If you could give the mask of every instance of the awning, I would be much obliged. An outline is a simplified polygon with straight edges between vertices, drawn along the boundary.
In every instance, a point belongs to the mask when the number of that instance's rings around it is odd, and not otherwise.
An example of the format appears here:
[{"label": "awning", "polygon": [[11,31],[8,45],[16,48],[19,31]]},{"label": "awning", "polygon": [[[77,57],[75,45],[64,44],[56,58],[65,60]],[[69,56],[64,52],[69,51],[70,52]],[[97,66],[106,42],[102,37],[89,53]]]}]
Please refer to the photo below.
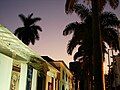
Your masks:
[{"label": "awning", "polygon": [[[28,64],[32,64],[35,69],[40,70],[41,70],[42,67],[44,70],[49,70],[48,69],[48,66],[46,61],[43,59],[35,52],[23,43],[12,33],[6,28],[0,24],[0,53],[2,53],[16,60],[22,61],[28,63]],[[43,65],[39,64],[42,63]],[[44,65],[44,67],[42,66]],[[45,71],[43,71],[45,72],[47,71]]]}]

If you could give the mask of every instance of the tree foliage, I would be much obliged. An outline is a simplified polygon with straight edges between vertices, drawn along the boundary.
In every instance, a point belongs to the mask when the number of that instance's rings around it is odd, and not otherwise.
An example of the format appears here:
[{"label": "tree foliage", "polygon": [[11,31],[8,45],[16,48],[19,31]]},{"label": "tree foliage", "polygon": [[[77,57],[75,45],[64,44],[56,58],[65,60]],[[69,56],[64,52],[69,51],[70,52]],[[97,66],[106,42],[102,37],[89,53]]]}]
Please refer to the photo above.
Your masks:
[{"label": "tree foliage", "polygon": [[33,14],[32,12],[31,14],[26,17],[25,15],[21,14],[19,16],[21,20],[22,21],[24,26],[22,27],[17,28],[14,33],[20,40],[22,40],[23,43],[27,45],[31,44],[29,43],[31,42],[34,46],[35,40],[39,40],[39,34],[38,30],[41,31],[42,31],[41,27],[37,25],[34,24],[42,19],[38,17],[32,18]]}]

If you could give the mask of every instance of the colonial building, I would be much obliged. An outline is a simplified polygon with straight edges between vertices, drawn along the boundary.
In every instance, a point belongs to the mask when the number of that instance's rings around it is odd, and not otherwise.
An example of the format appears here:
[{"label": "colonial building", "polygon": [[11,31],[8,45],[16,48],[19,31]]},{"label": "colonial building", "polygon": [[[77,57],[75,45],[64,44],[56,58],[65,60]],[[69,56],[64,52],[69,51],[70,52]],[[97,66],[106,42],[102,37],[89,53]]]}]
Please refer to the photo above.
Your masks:
[{"label": "colonial building", "polygon": [[47,59],[43,57],[40,56],[23,43],[6,28],[1,25],[0,26],[0,90],[74,90],[73,87],[73,76],[69,69],[63,61],[55,61],[49,58],[50,59]]},{"label": "colonial building", "polygon": [[59,70],[58,70],[53,66],[51,64],[48,66],[49,70],[47,73],[46,78],[46,90],[59,90],[58,87],[58,82],[59,80],[58,75],[60,74]]},{"label": "colonial building", "polygon": [[[55,68],[59,71],[57,74],[57,78],[55,80],[55,84],[54,88],[55,86],[55,90],[74,90],[74,89],[73,74],[72,74],[67,66],[64,62],[65,61],[59,60],[60,61],[55,61],[49,57],[47,56],[42,56],[42,58],[43,58],[47,61]],[[54,89],[50,89],[50,90],[54,90]]]},{"label": "colonial building", "polygon": [[48,73],[47,71],[46,82],[46,90],[59,90],[59,78],[60,72],[57,68],[53,62],[55,61],[53,60],[47,56],[40,56],[49,63],[49,67],[48,65],[49,69]]},{"label": "colonial building", "polygon": [[54,63],[57,67],[60,72],[59,83],[59,90],[74,90],[74,87],[73,82],[74,84],[73,79],[73,75],[70,71],[66,64],[61,60],[57,61],[54,61]]},{"label": "colonial building", "polygon": [[1,25],[0,26],[0,90],[45,90],[46,86],[46,81],[45,83],[47,72],[49,70],[48,66],[50,65],[47,62],[32,50],[25,45],[17,38],[6,28]]}]

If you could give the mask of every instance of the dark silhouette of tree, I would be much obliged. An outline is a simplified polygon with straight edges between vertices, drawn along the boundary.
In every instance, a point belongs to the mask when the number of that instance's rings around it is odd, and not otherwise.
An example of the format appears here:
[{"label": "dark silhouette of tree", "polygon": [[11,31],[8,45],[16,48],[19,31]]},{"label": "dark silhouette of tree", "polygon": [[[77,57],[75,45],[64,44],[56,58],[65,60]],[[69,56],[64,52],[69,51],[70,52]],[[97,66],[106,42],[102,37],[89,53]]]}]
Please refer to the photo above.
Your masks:
[{"label": "dark silhouette of tree", "polygon": [[[101,33],[102,35],[101,27],[102,27],[100,23],[100,19],[101,19],[100,17],[103,9],[105,5],[107,0],[92,0],[92,13],[93,23],[92,21],[93,25],[92,23],[93,37],[93,66],[94,80],[95,84],[94,85],[95,90],[104,90],[104,82],[103,78],[104,80],[103,69],[103,58],[102,54],[103,56],[102,51],[102,44],[101,40],[102,42]],[[110,4],[110,5],[113,9],[117,8],[118,4],[119,4],[119,0],[109,0]]]},{"label": "dark silhouette of tree", "polygon": [[39,35],[38,30],[41,31],[42,31],[41,27],[37,25],[34,24],[42,19],[38,17],[32,18],[33,14],[32,12],[31,14],[27,16],[27,17],[22,14],[19,15],[19,16],[23,23],[24,27],[20,27],[16,29],[14,33],[24,44],[29,45],[30,43],[31,42],[34,46],[35,40],[39,40]]},{"label": "dark silhouette of tree", "polygon": [[[73,36],[71,40],[69,41],[67,49],[67,53],[71,55],[72,53],[72,52],[77,45],[79,46],[77,51],[74,56],[74,60],[78,60],[77,59],[81,62],[83,59],[84,67],[84,73],[87,79],[88,75],[92,75],[90,76],[89,76],[91,80],[88,79],[92,84],[92,77],[93,75],[92,70],[93,66],[92,64],[93,48],[93,38],[92,33],[93,35],[92,26],[92,22],[93,18],[92,17],[92,13],[91,9],[86,8],[84,5],[80,4],[76,4],[73,9],[76,14],[82,19],[82,22],[75,22],[68,24],[63,32],[64,37],[65,36],[69,35],[73,33]],[[118,35],[116,26],[117,28],[119,24],[120,23],[117,17],[114,13],[110,12],[103,12],[100,16],[101,35],[102,45],[102,51],[104,56],[104,53],[107,53],[106,48],[106,44],[104,43],[107,43],[109,47],[114,49],[115,50],[119,50]]]},{"label": "dark silhouette of tree", "polygon": [[[119,4],[119,0],[83,0],[88,2],[91,3],[92,9],[92,17],[93,19],[92,24],[92,28],[93,34],[92,32],[93,38],[93,60],[92,58],[93,62],[92,60],[93,64],[94,78],[95,84],[95,90],[104,90],[103,77],[103,63],[102,50],[101,35],[100,22],[100,18],[99,18],[102,11],[107,2],[109,2],[110,6],[114,9],[117,8],[118,4]],[[73,11],[74,4],[76,4],[78,0],[66,0],[65,9],[65,11],[68,15],[68,13],[72,13]]]},{"label": "dark silhouette of tree", "polygon": [[[102,11],[107,3],[110,3],[108,4],[112,7],[110,8],[116,9],[117,8],[119,4],[119,0],[100,0],[96,1],[99,2],[100,10],[101,11]],[[65,7],[65,11],[68,15],[68,13],[71,13],[75,10],[73,9],[75,4],[78,3],[79,0],[66,0]],[[90,3],[95,1],[93,0],[83,0],[83,2],[85,2],[87,4],[92,4]]]}]

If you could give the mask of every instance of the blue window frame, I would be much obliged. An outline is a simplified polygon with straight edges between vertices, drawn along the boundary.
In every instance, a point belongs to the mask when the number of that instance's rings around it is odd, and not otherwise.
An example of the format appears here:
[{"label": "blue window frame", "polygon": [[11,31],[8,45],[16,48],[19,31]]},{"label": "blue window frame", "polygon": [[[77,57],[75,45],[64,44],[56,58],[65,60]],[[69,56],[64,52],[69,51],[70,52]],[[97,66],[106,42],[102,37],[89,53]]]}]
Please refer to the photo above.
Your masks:
[{"label": "blue window frame", "polygon": [[31,90],[32,81],[33,69],[32,67],[28,65],[27,74],[27,81],[26,90]]}]

